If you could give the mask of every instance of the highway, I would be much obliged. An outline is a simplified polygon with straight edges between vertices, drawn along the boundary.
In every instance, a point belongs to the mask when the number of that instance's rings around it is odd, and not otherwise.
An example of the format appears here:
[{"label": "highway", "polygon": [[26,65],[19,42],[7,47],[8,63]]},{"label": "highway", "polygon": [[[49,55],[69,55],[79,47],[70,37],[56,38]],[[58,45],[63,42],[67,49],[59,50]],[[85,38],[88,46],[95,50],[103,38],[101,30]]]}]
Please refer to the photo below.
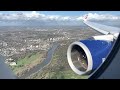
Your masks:
[{"label": "highway", "polygon": [[59,45],[58,43],[53,43],[52,47],[48,50],[47,56],[45,60],[40,64],[39,64],[33,68],[28,72],[25,72],[24,75],[23,75],[20,77],[18,78],[22,79],[27,78],[27,77],[36,73],[39,71],[40,71],[51,62],[53,54],[54,54],[54,52]]}]

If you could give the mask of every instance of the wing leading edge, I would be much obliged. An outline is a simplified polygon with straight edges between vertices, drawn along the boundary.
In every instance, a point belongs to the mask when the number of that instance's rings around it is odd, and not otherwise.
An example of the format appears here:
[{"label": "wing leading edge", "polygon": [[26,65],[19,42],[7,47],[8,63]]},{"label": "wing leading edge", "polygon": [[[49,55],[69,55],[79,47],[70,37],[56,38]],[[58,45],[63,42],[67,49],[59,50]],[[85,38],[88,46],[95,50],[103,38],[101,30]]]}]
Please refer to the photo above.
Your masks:
[{"label": "wing leading edge", "polygon": [[96,30],[106,35],[109,34],[113,34],[113,35],[120,32],[120,28],[109,26],[96,23],[85,20],[83,22],[87,25]]}]

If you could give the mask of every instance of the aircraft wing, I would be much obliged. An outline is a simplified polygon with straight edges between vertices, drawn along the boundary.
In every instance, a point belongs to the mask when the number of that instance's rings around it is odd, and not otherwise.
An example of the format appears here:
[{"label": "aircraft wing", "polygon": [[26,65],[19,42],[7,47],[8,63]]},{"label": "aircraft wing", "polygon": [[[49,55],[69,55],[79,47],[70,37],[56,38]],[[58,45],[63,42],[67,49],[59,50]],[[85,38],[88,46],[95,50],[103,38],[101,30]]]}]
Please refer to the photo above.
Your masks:
[{"label": "aircraft wing", "polygon": [[[120,28],[104,25],[92,22],[86,19],[88,18],[86,16],[83,20],[84,23],[97,31],[101,32],[102,34],[106,34],[104,35],[100,35],[94,36],[93,35],[91,39],[87,39],[78,41],[76,41],[70,44],[67,51],[67,56],[68,62],[72,70],[76,73],[80,75],[91,75],[96,76],[94,75],[96,74],[92,75],[101,67],[101,69],[100,71],[99,69],[99,72],[102,72],[102,69],[108,64],[104,64],[105,62],[109,62],[108,55],[113,56],[109,53],[115,53],[112,51],[110,51],[114,49],[113,47],[116,41],[117,43],[118,39],[118,37],[120,38],[119,34],[120,30]],[[110,70],[108,72],[111,70],[113,69],[114,69],[112,65],[112,69],[111,68],[111,66],[110,65]],[[105,65],[102,68],[100,65]],[[85,61],[86,62],[81,62],[81,61]],[[118,66],[116,65],[114,64],[114,66]],[[118,58],[117,62],[119,60]],[[104,77],[107,76],[107,75],[104,76]],[[113,75],[112,73],[111,76]],[[106,60],[107,58],[108,60]],[[120,75],[119,73],[118,75]],[[116,49],[116,46],[115,47]],[[107,74],[109,73],[106,73]]]},{"label": "aircraft wing", "polygon": [[87,25],[96,30],[100,32],[101,32],[101,33],[106,35],[107,34],[115,34],[120,32],[120,28],[109,26],[96,23],[88,21],[89,20],[84,20],[83,22]]}]

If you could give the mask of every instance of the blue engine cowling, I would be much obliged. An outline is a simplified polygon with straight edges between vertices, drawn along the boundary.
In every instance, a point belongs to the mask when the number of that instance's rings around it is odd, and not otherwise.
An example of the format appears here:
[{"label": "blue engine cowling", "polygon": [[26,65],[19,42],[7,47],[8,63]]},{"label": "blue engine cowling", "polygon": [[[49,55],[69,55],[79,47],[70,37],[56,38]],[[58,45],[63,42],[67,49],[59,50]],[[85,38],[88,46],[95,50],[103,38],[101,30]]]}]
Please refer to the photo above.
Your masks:
[{"label": "blue engine cowling", "polygon": [[[68,62],[73,71],[80,75],[85,74],[86,74],[91,71],[95,70],[105,59],[112,48],[113,44],[114,43],[110,41],[98,40],[82,40],[78,42],[74,42],[68,47],[67,56]],[[77,45],[83,49],[87,57],[88,65],[88,67],[86,71],[81,71],[77,69],[73,63],[72,58],[71,60],[71,56],[72,48],[76,45]]]},{"label": "blue engine cowling", "polygon": [[103,61],[106,57],[110,51],[112,47],[112,42],[105,41],[101,40],[83,40],[79,41],[81,42],[85,45],[86,45],[90,52],[92,56],[93,63],[92,70],[96,69]]}]

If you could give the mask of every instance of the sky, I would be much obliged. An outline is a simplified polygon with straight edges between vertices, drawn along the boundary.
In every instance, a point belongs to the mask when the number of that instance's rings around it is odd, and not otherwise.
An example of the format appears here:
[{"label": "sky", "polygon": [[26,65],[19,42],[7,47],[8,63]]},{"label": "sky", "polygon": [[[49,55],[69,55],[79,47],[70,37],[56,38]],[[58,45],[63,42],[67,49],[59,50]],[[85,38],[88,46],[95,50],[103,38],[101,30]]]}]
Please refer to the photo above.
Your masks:
[{"label": "sky", "polygon": [[21,24],[19,25],[25,24],[23,25],[27,24],[31,25],[35,24],[33,25],[44,24],[49,25],[53,24],[57,25],[56,24],[70,25],[74,24],[72,25],[79,25],[85,16],[86,15],[88,15],[88,20],[101,21],[120,21],[120,11],[0,11],[0,25],[16,25]]},{"label": "sky", "polygon": [[116,15],[120,15],[120,12],[116,11],[60,11],[62,12],[58,11],[42,11],[41,13],[45,14],[49,14],[52,15],[57,14],[65,16],[78,16],[90,13],[94,13],[103,14],[109,14]]},{"label": "sky", "polygon": [[[120,11],[35,11],[42,14],[51,15],[56,15],[69,16],[78,16],[90,13],[104,14],[118,15],[120,15]],[[22,12],[33,12],[31,11],[0,11],[0,13],[8,14]]]}]

